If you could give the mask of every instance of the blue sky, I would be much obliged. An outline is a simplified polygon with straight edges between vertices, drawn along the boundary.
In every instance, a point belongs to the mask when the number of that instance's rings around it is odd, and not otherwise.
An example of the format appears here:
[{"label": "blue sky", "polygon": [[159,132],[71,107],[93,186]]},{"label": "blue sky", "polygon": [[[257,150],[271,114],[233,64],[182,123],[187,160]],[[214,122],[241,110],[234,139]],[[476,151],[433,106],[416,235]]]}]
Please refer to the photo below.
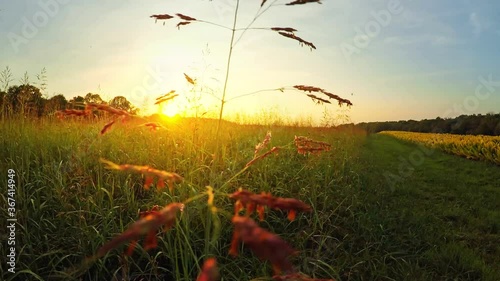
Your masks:
[{"label": "blue sky", "polygon": [[[322,5],[314,3],[305,5],[272,7],[254,23],[254,27],[293,27],[299,30],[296,35],[314,43],[318,49],[313,51],[273,32],[264,30],[249,30],[235,47],[228,89],[228,97],[255,91],[299,84],[314,85],[349,99],[355,104],[348,112],[353,122],[453,117],[462,114],[500,112],[500,70],[498,66],[500,55],[500,2],[492,0],[477,1],[455,0],[430,1],[392,0],[322,0]],[[232,23],[235,0],[127,0],[123,1],[31,0],[19,0],[0,3],[0,68],[10,67],[18,79],[27,71],[33,79],[45,66],[48,74],[48,96],[61,93],[69,98],[95,91],[107,99],[121,94],[146,111],[155,111],[151,104],[156,97],[175,88],[183,96],[189,89],[182,73],[196,77],[219,96],[222,89],[230,35],[229,31],[201,23],[193,23],[178,30],[175,26],[178,20],[168,20],[164,26],[148,17],[153,14],[178,13],[228,26]],[[292,117],[312,115],[316,120],[322,116],[323,107],[315,105],[298,92],[266,92],[232,101],[226,105],[227,115],[239,112],[253,113],[262,108],[272,108]],[[238,27],[245,27],[258,10],[261,1],[241,1]],[[203,101],[208,110],[215,111],[216,99],[204,94]],[[327,106],[332,115],[338,114],[338,106]]]}]

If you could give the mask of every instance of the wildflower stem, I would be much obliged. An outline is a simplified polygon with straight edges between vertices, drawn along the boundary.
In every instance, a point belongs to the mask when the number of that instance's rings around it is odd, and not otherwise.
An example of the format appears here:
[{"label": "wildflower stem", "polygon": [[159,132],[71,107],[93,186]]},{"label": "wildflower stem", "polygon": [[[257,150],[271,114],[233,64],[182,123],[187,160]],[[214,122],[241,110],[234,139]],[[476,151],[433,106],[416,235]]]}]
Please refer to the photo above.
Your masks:
[{"label": "wildflower stem", "polygon": [[244,168],[234,175],[222,185],[219,189],[219,190],[223,190],[224,186],[225,187],[236,178],[248,169],[248,167],[244,167]]},{"label": "wildflower stem", "polygon": [[235,36],[237,19],[238,15],[239,5],[240,1],[238,0],[237,0],[236,5],[234,16],[233,27],[232,26],[231,38],[229,48],[228,59],[226,69],[226,73],[223,91],[221,102],[221,106],[219,114],[219,118],[216,133],[216,154],[218,153],[219,145],[219,137],[221,124],[223,113],[224,105],[226,101],[225,100],[226,93],[229,76],[232,53],[234,47],[233,44]]},{"label": "wildflower stem", "polygon": [[203,194],[199,194],[195,196],[191,197],[184,201],[183,200],[183,204],[187,204],[186,205],[190,202],[194,201],[203,197],[207,196],[207,193],[201,193]]},{"label": "wildflower stem", "polygon": [[196,21],[212,25],[223,28],[229,30],[234,30],[229,27],[215,23],[203,20],[198,20]]},{"label": "wildflower stem", "polygon": [[259,9],[256,15],[253,19],[243,30],[243,31],[234,44],[235,45],[239,42],[245,33],[256,20],[265,12],[277,2],[277,0],[276,0],[269,4],[263,11],[261,6]]},{"label": "wildflower stem", "polygon": [[226,99],[226,103],[232,101],[232,100],[247,96],[252,95],[263,92],[275,91],[279,91],[280,89],[281,88],[277,88],[275,89],[265,89],[252,92],[236,96],[231,98],[227,100]]}]

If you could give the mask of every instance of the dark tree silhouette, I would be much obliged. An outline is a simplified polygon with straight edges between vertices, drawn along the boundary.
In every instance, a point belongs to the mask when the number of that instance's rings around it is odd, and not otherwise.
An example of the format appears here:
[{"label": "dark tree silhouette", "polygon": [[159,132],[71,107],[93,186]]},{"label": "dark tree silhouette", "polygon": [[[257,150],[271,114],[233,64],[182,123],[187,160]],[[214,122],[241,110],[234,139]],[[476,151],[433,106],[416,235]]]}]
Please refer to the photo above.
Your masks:
[{"label": "dark tree silhouette", "polygon": [[69,108],[73,109],[77,109],[81,110],[85,108],[84,101],[85,101],[83,96],[77,96],[69,100]]},{"label": "dark tree silhouette", "polygon": [[62,110],[65,109],[68,103],[67,99],[61,94],[59,94],[52,97],[48,100],[46,101],[45,106],[45,113],[48,114],[52,113],[58,110]]},{"label": "dark tree silhouette", "polygon": [[123,96],[117,96],[110,100],[109,105],[112,107],[119,109],[124,110],[130,113],[135,113],[135,109],[133,105]]},{"label": "dark tree silhouette", "polygon": [[99,96],[101,95],[97,94],[88,93],[84,98],[85,103],[91,103],[102,104],[107,103]]},{"label": "dark tree silhouette", "polygon": [[448,118],[444,119],[439,117],[435,119],[427,119],[419,121],[412,120],[404,121],[372,122],[366,122],[357,124],[357,126],[361,127],[369,133],[375,133],[386,130],[419,132],[436,133],[466,134],[477,135],[500,135],[500,113],[497,114],[489,113],[485,115],[478,114],[470,115],[461,115],[455,118]]},{"label": "dark tree silhouette", "polygon": [[6,96],[6,105],[8,109],[11,114],[19,114],[37,116],[42,116],[43,114],[44,103],[45,99],[43,98],[39,88],[29,84],[25,84],[18,86],[11,86],[8,90]]}]

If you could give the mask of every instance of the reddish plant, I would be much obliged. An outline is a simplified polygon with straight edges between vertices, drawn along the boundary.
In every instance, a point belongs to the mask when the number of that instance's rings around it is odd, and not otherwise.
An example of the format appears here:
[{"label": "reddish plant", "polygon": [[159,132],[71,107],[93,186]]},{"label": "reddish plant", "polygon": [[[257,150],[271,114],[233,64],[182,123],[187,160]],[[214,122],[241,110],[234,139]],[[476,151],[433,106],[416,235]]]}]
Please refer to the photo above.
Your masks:
[{"label": "reddish plant", "polygon": [[234,256],[238,255],[238,245],[240,241],[250,248],[253,253],[262,260],[266,260],[270,262],[276,275],[282,272],[289,273],[295,272],[291,262],[287,259],[291,256],[296,254],[296,251],[277,235],[269,232],[264,229],[259,227],[253,220],[247,217],[239,216],[233,216],[232,221],[234,228],[233,238],[231,243],[230,254]]},{"label": "reddish plant", "polygon": [[254,157],[255,158],[256,158],[258,153],[270,142],[271,138],[271,133],[272,132],[268,131],[263,141],[255,146]]},{"label": "reddish plant", "polygon": [[111,126],[115,123],[116,120],[112,120],[112,121],[106,124],[100,132],[101,135],[105,134],[106,132],[110,130]]},{"label": "reddish plant", "polygon": [[152,130],[150,131],[156,131],[160,129],[161,128],[166,128],[160,124],[156,122],[149,122],[142,125],[148,127]]},{"label": "reddish plant", "polygon": [[249,167],[250,166],[256,162],[274,153],[278,153],[276,152],[281,148],[277,147],[273,147],[272,149],[263,154],[259,156],[254,158],[245,165],[245,167]]},{"label": "reddish plant", "polygon": [[131,255],[137,243],[137,241],[141,236],[146,235],[146,239],[144,245],[144,250],[155,248],[157,245],[156,230],[162,226],[165,226],[165,231],[171,228],[175,222],[177,212],[183,210],[185,204],[177,203],[172,203],[160,210],[158,206],[153,207],[151,211],[141,213],[141,219],[133,223],[127,230],[104,245],[98,250],[96,256],[101,257],[111,250],[116,248],[124,243],[131,241],[131,243],[126,253],[127,255]]},{"label": "reddish plant", "polygon": [[112,162],[104,159],[100,159],[100,161],[107,165],[106,168],[109,169],[134,172],[143,174],[145,177],[144,187],[147,191],[153,183],[156,176],[158,178],[157,182],[157,186],[161,191],[165,186],[165,181],[167,182],[170,193],[173,191],[173,184],[181,182],[184,178],[176,173],[168,172],[161,170],[155,169],[151,167],[147,166],[142,166],[126,164],[119,165]]},{"label": "reddish plant", "polygon": [[204,263],[201,272],[197,278],[196,281],[214,281],[219,280],[219,272],[217,267],[217,263],[215,258],[208,258]]},{"label": "reddish plant", "polygon": [[264,207],[267,207],[271,209],[275,209],[284,210],[288,211],[288,218],[290,221],[294,220],[296,216],[296,212],[300,211],[305,212],[309,212],[313,209],[308,205],[297,199],[292,198],[288,198],[274,197],[269,193],[255,194],[251,192],[240,189],[232,194],[231,193],[230,198],[236,200],[235,207],[235,215],[237,215],[241,209],[246,208],[247,215],[250,215],[256,208],[259,215],[260,220],[264,220]]},{"label": "reddish plant", "polygon": [[63,110],[60,110],[55,112],[55,114],[59,119],[63,119],[65,115],[66,116],[86,116],[90,115],[91,111],[87,109],[83,110],[67,109]]},{"label": "reddish plant", "polygon": [[331,145],[325,142],[317,141],[311,139],[304,136],[295,136],[294,141],[296,147],[299,154],[305,155],[310,153],[315,154],[326,151],[330,151],[331,147]]}]

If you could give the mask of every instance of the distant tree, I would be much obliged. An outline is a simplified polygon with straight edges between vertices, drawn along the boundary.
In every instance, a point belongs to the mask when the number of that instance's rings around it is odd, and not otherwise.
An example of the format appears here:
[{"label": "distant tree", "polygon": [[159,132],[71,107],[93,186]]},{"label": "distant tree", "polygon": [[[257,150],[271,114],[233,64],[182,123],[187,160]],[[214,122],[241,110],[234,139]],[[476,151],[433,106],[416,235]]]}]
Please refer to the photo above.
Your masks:
[{"label": "distant tree", "polygon": [[437,117],[431,124],[432,128],[430,132],[435,133],[444,133],[447,131],[446,128],[446,120],[443,119],[439,117]]},{"label": "distant tree", "polygon": [[472,134],[477,134],[477,130],[480,125],[481,121],[481,120],[476,114],[470,116],[466,116],[462,125],[463,126],[465,130],[465,134],[469,134],[474,135]]},{"label": "distant tree", "polygon": [[39,88],[29,84],[24,84],[19,86],[11,86],[8,91],[6,95],[6,99],[7,105],[12,113],[16,114],[31,115],[41,116],[43,114],[44,100],[41,93]]},{"label": "distant tree", "polygon": [[494,135],[496,124],[497,126],[497,120],[496,120],[494,115],[492,114],[488,114],[479,118],[479,124],[474,133],[474,134],[481,135]]},{"label": "distant tree", "polygon": [[109,105],[115,108],[124,110],[130,113],[136,113],[136,109],[135,108],[125,97],[121,96],[115,96],[109,103]]},{"label": "distant tree", "polygon": [[496,126],[494,131],[494,135],[499,136],[500,136],[500,120],[499,120]]},{"label": "distant tree", "polygon": [[406,121],[372,122],[366,122],[357,124],[356,126],[360,127],[369,133],[375,133],[386,130],[390,130],[433,133],[471,134],[475,135],[479,134],[486,135],[500,135],[500,114],[489,113],[485,115],[478,114],[470,115],[462,115],[455,118],[449,118],[443,119],[439,117],[435,119],[427,119],[419,121],[411,120]]},{"label": "distant tree", "polygon": [[97,94],[88,93],[84,98],[85,103],[91,103],[102,104],[107,103],[99,96],[101,95]]},{"label": "distant tree", "polygon": [[46,114],[54,112],[58,110],[60,110],[65,109],[68,103],[67,99],[61,94],[57,94],[59,95],[56,95],[47,100],[47,102],[45,104],[45,112]]},{"label": "distant tree", "polygon": [[3,107],[4,103],[4,99],[7,93],[4,91],[0,91],[0,106]]},{"label": "distant tree", "polygon": [[451,126],[451,130],[450,133],[455,134],[465,134],[466,132],[466,124],[464,124],[466,120],[466,116],[464,115],[462,115],[454,119],[454,121]]},{"label": "distant tree", "polygon": [[75,109],[82,110],[85,108],[84,101],[84,97],[80,96],[75,96],[77,97],[74,97],[68,101],[68,107],[72,109]]}]

